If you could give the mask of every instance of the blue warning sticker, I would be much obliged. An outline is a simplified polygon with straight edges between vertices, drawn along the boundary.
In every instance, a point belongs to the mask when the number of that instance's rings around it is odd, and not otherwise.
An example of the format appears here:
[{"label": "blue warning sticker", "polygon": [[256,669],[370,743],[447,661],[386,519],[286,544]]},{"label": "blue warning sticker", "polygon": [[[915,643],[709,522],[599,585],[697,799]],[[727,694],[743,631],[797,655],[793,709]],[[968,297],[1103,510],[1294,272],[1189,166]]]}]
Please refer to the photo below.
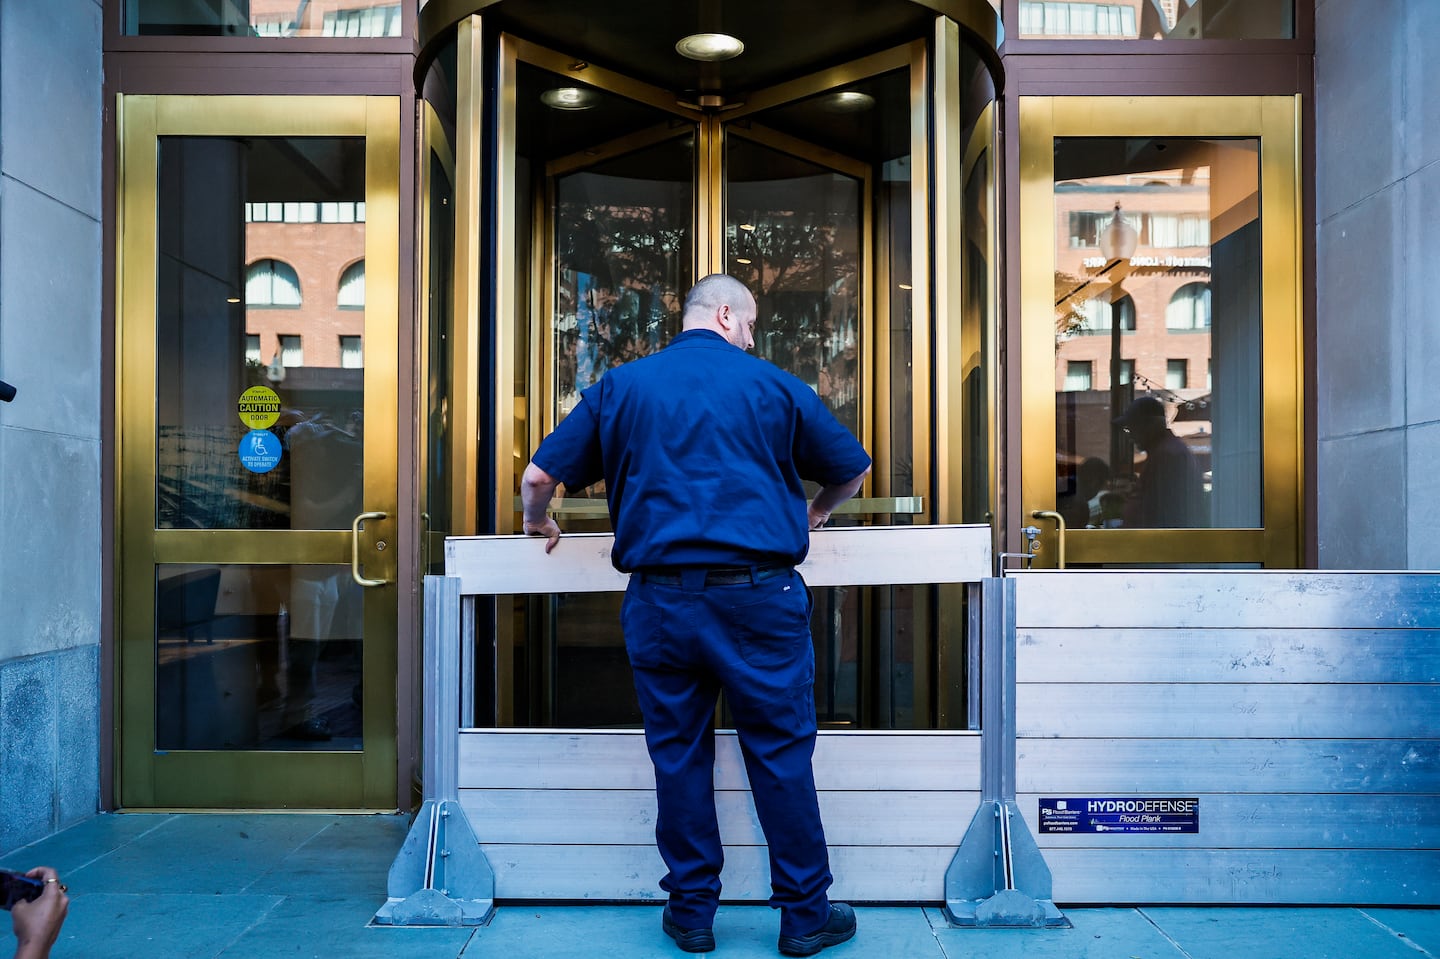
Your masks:
[{"label": "blue warning sticker", "polygon": [[266,473],[275,468],[281,460],[283,449],[280,439],[267,430],[255,429],[247,433],[241,441],[238,451],[242,465],[249,471],[255,473]]},{"label": "blue warning sticker", "polygon": [[1199,798],[1131,798],[1039,798],[1039,832],[1051,834],[1078,833],[1198,833]]}]

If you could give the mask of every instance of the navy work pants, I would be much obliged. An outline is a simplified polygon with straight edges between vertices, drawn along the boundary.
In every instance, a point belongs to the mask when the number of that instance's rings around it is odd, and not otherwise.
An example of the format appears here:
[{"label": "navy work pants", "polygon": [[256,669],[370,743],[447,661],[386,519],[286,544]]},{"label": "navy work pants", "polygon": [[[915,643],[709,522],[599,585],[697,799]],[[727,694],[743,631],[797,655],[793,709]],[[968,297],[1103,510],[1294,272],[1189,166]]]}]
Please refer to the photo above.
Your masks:
[{"label": "navy work pants", "polygon": [[685,571],[679,585],[658,584],[632,575],[622,609],[622,625],[656,778],[658,809],[656,833],[658,849],[669,870],[660,887],[669,893],[672,918],[682,928],[710,927],[718,904],[723,853],[715,808],[713,773],[715,750],[713,720],[718,691],[723,687],[735,724],[758,816],[769,847],[773,907],[782,909],[781,935],[808,935],[825,924],[830,914],[826,891],[832,881],[812,770],[816,728],[813,687],[814,655],[809,625],[811,601],[802,577],[791,569],[758,582],[705,586],[704,571]]}]

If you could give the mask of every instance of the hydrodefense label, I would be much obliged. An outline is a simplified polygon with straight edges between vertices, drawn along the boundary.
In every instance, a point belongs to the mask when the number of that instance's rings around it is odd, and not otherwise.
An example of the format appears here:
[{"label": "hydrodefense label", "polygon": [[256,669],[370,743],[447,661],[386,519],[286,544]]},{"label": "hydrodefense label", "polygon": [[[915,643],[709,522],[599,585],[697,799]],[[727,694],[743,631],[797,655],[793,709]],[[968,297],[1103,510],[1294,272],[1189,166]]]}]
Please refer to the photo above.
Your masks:
[{"label": "hydrodefense label", "polygon": [[267,430],[254,429],[250,431],[241,441],[238,452],[243,467],[252,473],[266,473],[275,468],[281,460],[283,448],[280,439]]},{"label": "hydrodefense label", "polygon": [[1199,798],[1143,797],[1120,798],[1039,798],[1039,832],[1051,834],[1095,833],[1198,834]]},{"label": "hydrodefense label", "polygon": [[266,430],[278,421],[281,410],[281,404],[278,395],[270,388],[263,386],[252,386],[242,393],[237,403],[238,415],[243,424],[253,430]]}]

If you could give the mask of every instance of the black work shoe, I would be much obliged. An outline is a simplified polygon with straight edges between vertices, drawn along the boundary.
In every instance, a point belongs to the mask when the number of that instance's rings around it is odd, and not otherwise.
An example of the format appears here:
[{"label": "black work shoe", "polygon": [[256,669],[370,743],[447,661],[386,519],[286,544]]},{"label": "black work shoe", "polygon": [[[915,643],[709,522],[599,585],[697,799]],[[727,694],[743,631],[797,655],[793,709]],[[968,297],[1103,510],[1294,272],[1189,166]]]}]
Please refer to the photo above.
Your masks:
[{"label": "black work shoe", "polygon": [[667,904],[662,915],[662,927],[664,932],[673,939],[681,950],[690,953],[697,953],[713,951],[716,945],[712,927],[687,930],[674,923],[671,917],[670,909]]},{"label": "black work shoe", "polygon": [[857,928],[856,918],[852,907],[844,903],[831,903],[829,920],[823,927],[814,933],[806,936],[790,936],[780,935],[778,943],[779,952],[787,956],[810,956],[818,953],[825,948],[845,942],[854,936]]}]

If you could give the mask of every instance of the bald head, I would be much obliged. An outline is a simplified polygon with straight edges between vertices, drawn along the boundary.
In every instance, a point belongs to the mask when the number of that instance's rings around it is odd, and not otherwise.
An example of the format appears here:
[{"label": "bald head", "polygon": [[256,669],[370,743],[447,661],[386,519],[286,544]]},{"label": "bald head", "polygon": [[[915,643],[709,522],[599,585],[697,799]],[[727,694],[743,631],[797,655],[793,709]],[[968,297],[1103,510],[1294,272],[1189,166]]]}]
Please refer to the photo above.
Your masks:
[{"label": "bald head", "polygon": [[684,301],[682,323],[684,330],[703,329],[718,333],[734,346],[747,350],[753,346],[753,328],[756,317],[755,300],[746,286],[734,277],[724,274],[712,274],[701,279],[691,288]]}]

